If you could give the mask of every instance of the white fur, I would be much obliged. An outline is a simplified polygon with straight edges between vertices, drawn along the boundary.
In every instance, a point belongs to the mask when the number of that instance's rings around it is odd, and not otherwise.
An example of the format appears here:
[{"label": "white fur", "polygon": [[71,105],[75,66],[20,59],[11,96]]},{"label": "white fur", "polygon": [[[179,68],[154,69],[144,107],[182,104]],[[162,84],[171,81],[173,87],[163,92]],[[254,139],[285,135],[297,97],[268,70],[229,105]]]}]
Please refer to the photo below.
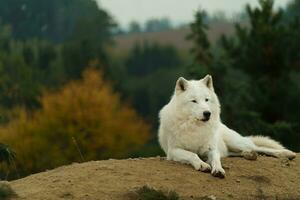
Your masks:
[{"label": "white fur", "polygon": [[[197,170],[206,171],[210,171],[214,176],[225,177],[225,172],[221,164],[220,158],[228,156],[241,156],[245,152],[251,152],[253,151],[277,157],[286,157],[293,159],[296,155],[295,153],[286,149],[277,142],[267,137],[257,136],[244,137],[230,129],[221,122],[220,117],[220,104],[217,96],[214,91],[212,79],[210,75],[208,75],[199,81],[193,80],[188,81],[181,77],[177,81],[174,94],[168,104],[164,106],[160,112],[159,143],[166,154],[168,160],[172,160],[190,164]],[[204,121],[203,111],[211,112],[211,116],[208,121]],[[206,163],[199,157],[207,157]]]}]

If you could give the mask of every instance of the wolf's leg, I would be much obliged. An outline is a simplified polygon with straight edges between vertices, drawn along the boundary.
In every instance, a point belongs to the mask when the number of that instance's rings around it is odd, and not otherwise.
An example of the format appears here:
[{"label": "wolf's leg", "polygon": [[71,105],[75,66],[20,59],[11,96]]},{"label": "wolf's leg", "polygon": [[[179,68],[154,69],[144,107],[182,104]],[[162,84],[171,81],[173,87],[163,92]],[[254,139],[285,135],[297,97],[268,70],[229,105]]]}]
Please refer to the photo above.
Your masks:
[{"label": "wolf's leg", "polygon": [[249,160],[256,160],[257,158],[256,147],[257,147],[250,138],[244,137],[239,134],[233,130],[231,129],[230,129],[224,125],[222,125],[222,129],[221,130],[223,138],[224,141],[228,149],[228,156],[239,156]]},{"label": "wolf's leg", "polygon": [[285,149],[274,149],[266,147],[262,147],[256,146],[254,150],[259,153],[260,153],[271,156],[279,158],[284,157],[288,158],[289,159],[294,159],[296,156],[297,155],[293,152],[289,150]]},{"label": "wolf's leg", "polygon": [[224,178],[225,176],[225,171],[222,167],[221,163],[220,154],[215,148],[214,150],[210,150],[208,154],[208,162],[211,166],[212,168],[211,173],[212,175],[217,177]]},{"label": "wolf's leg", "polygon": [[285,157],[289,159],[294,159],[296,156],[297,155],[293,152],[289,150],[285,149],[276,149],[265,147],[256,146],[255,143],[252,147],[252,145],[247,145],[243,146],[243,145],[234,146],[234,147],[237,152],[228,152],[228,156],[239,156],[249,160],[256,160],[257,158],[257,153],[263,154],[279,158],[281,157]]},{"label": "wolf's leg", "polygon": [[257,156],[257,153],[263,154],[279,158],[281,157],[285,157],[289,159],[293,159],[297,156],[296,155],[295,153],[289,150],[285,149],[277,149],[266,147],[258,146],[249,138],[235,135],[235,140],[229,141],[225,144],[227,145],[230,152],[229,155],[233,156],[237,156],[239,154],[246,159],[251,160],[256,160]]},{"label": "wolf's leg", "polygon": [[244,137],[222,124],[221,128],[221,132],[223,137],[223,139],[230,153],[231,152],[236,153],[247,154],[254,151],[258,153],[260,153],[275,157],[285,157],[290,159],[294,159],[296,157],[295,153],[282,147],[279,143],[269,138],[260,136],[256,137],[252,136],[253,137]]},{"label": "wolf's leg", "polygon": [[179,162],[191,164],[196,170],[205,171],[210,171],[211,169],[210,165],[209,165],[200,159],[197,154],[196,154],[192,152],[188,151],[178,148],[173,148],[175,149],[170,149],[168,152],[167,159],[170,160],[179,161]]}]

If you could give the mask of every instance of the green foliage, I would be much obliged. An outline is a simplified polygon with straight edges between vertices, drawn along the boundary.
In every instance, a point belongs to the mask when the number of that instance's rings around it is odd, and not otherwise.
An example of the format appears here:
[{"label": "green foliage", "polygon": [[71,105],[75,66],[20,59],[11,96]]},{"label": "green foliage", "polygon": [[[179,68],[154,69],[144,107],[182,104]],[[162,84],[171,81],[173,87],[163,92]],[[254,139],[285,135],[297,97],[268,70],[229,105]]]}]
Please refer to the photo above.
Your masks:
[{"label": "green foliage", "polygon": [[[151,124],[154,130],[158,125],[158,112],[168,101],[174,89],[174,84],[177,78],[183,74],[184,70],[183,66],[185,62],[182,57],[174,47],[155,44],[144,43],[143,45],[137,44],[131,49],[127,56],[123,59],[117,58],[119,59],[111,58],[115,61],[118,60],[111,69],[112,76],[116,83],[117,90],[121,92],[123,100],[129,100],[135,109]],[[147,144],[137,151],[133,152],[132,156],[152,156],[161,154],[161,150],[157,144],[156,133]]]},{"label": "green foliage", "polygon": [[13,190],[9,185],[4,183],[0,183],[0,200],[8,200],[12,198],[17,196],[15,192]]},{"label": "green foliage", "polygon": [[[78,35],[85,37],[91,36],[91,34],[96,35],[100,38],[105,38],[109,38],[109,31],[103,28],[113,24],[111,20],[105,11],[98,8],[96,1],[90,0],[53,0],[49,1],[33,0],[12,0],[8,1],[4,0],[0,0],[0,21],[5,24],[10,24],[12,28],[13,38],[25,40],[33,38],[46,39],[54,41],[61,42]],[[94,37],[90,39],[96,39]]]},{"label": "green foliage", "polygon": [[198,65],[197,70],[191,74],[195,76],[202,75],[206,72],[210,73],[214,76],[216,89],[220,97],[223,107],[222,118],[231,126],[243,134],[265,134],[281,141],[287,146],[299,151],[299,134],[296,133],[300,131],[299,120],[300,106],[298,98],[300,94],[299,85],[299,66],[300,55],[298,50],[300,47],[300,38],[299,19],[295,19],[288,22],[284,22],[284,10],[273,11],[273,0],[259,0],[260,7],[256,8],[246,7],[246,12],[249,18],[250,26],[244,26],[237,24],[235,30],[235,34],[231,36],[222,36],[217,46],[213,47],[206,43],[206,26],[203,22],[203,14],[198,13],[195,18],[195,22],[191,25],[193,37],[189,37],[197,47],[194,49],[195,60]]},{"label": "green foliage", "polygon": [[142,31],[142,29],[139,23],[135,21],[132,21],[129,25],[129,33],[138,33]]},{"label": "green foliage", "polygon": [[1,83],[0,88],[0,102],[2,106],[5,106],[10,108],[18,104],[22,104],[27,106],[36,105],[35,97],[37,96],[39,86],[38,81],[42,71],[44,70],[42,67],[38,68],[37,67],[44,58],[43,64],[49,64],[45,53],[43,59],[41,53],[43,44],[41,42],[37,47],[35,42],[30,43],[28,42],[24,43],[15,41],[9,38],[10,34],[6,25],[2,30],[0,29],[1,34],[0,39],[0,43],[5,44],[0,46],[0,79]]},{"label": "green foliage", "polygon": [[[99,8],[95,1],[89,0],[55,0],[51,1],[23,0],[16,0],[10,1],[0,0],[0,90],[0,106],[10,109],[16,106],[25,106],[31,109],[39,107],[38,97],[44,87],[49,88],[56,88],[70,80],[79,78],[90,61],[96,59],[101,60],[101,66],[108,64],[106,53],[104,49],[112,42],[111,37],[110,30],[114,25],[113,21],[105,11]],[[62,43],[58,45],[53,43],[53,41]]]},{"label": "green foliage", "polygon": [[150,45],[146,43],[142,45],[137,44],[129,53],[129,55],[125,60],[125,74],[120,83],[120,89],[123,93],[125,97],[131,99],[133,105],[137,110],[140,113],[149,120],[150,120],[155,127],[157,124],[157,114],[160,108],[168,101],[169,97],[173,90],[175,80],[183,70],[179,67],[184,63],[175,48],[171,46],[161,46],[156,44]]},{"label": "green foliage", "polygon": [[133,199],[140,200],[175,200],[179,200],[179,198],[178,194],[174,191],[169,191],[166,195],[166,193],[160,190],[156,190],[152,188],[147,186],[143,186],[136,191],[137,195],[138,196]]},{"label": "green foliage", "polygon": [[284,15],[285,20],[288,21],[292,21],[298,18],[299,21],[300,17],[300,1],[298,0],[293,0],[289,2],[287,6],[286,11]]},{"label": "green foliage", "polygon": [[0,162],[4,162],[8,165],[10,165],[12,163],[16,156],[16,154],[9,146],[2,143],[0,143]]},{"label": "green foliage", "polygon": [[5,26],[0,29],[0,54],[0,105],[3,107],[10,108],[22,105],[31,108],[37,107],[38,105],[37,97],[39,96],[42,87],[49,87],[54,88],[62,84],[65,78],[64,77],[65,70],[60,59],[61,59],[61,54],[58,46],[46,41],[33,40],[29,40],[25,42],[17,41],[11,38],[11,34],[9,26]]},{"label": "green foliage", "polygon": [[142,45],[136,44],[130,52],[128,57],[125,62],[126,68],[127,68],[128,74],[136,76],[144,76],[153,73],[159,69],[171,69],[182,64],[178,54],[175,48],[171,46],[161,46],[157,44],[151,44],[145,43]]},{"label": "green foliage", "polygon": [[[79,78],[90,61],[96,59],[101,60],[101,67],[108,64],[107,56],[105,50],[106,46],[111,43],[110,28],[114,26],[113,22],[106,12],[98,8],[96,2],[90,0],[86,1],[79,0],[65,1],[67,0],[57,1],[16,0],[8,2],[0,0],[0,84],[0,106],[10,109],[16,106],[25,106],[30,109],[39,107],[38,97],[41,95],[41,91],[44,87],[54,89],[70,80]],[[40,32],[41,26],[49,27],[42,33]],[[65,42],[61,44],[55,44],[51,41]],[[2,25],[5,23],[9,25]]]},{"label": "green foliage", "polygon": [[191,32],[187,37],[188,40],[192,40],[194,45],[191,49],[190,52],[194,55],[194,59],[195,63],[189,68],[189,74],[193,74],[197,73],[197,69],[195,69],[195,64],[201,65],[201,69],[202,68],[207,71],[212,59],[212,56],[209,49],[210,48],[210,44],[207,37],[206,33],[208,29],[207,19],[206,21],[207,16],[206,12],[201,10],[198,10],[195,14],[195,22],[191,23],[190,28],[191,28]]}]

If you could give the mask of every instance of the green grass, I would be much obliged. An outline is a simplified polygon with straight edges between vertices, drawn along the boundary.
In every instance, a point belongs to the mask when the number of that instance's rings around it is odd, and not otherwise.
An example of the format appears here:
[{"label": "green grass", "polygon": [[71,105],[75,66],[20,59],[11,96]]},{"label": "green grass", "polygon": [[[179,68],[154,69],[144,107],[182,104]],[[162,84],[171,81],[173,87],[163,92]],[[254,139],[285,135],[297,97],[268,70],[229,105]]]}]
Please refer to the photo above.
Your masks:
[{"label": "green grass", "polygon": [[144,187],[139,188],[136,192],[137,195],[134,198],[134,200],[179,200],[179,195],[174,191],[165,192],[160,190],[156,190],[147,186],[142,186]]},{"label": "green grass", "polygon": [[0,200],[8,200],[12,197],[15,197],[16,195],[16,194],[9,185],[4,183],[0,183]]}]

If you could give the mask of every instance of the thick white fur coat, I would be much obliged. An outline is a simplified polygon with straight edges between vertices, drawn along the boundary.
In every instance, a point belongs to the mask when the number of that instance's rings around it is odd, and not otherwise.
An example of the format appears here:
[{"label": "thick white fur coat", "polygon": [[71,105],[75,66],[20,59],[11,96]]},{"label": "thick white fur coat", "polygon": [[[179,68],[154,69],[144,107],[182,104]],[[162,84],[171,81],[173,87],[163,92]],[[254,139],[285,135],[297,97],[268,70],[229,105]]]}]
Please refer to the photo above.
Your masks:
[{"label": "thick white fur coat", "polygon": [[[162,108],[159,115],[160,120],[159,135],[159,142],[162,148],[167,155],[167,159],[190,164],[197,170],[206,171],[211,171],[212,175],[220,177],[225,177],[225,172],[222,167],[220,158],[228,156],[242,156],[252,152],[256,152],[278,157],[286,157],[292,159],[297,155],[295,153],[286,149],[279,143],[267,137],[261,136],[256,136],[244,137],[230,129],[221,122],[220,117],[220,104],[217,96],[214,91],[212,77],[209,75],[198,81],[194,80],[188,81],[183,78],[177,80],[174,93],[169,103]],[[209,113],[209,116],[205,116],[205,113]]]}]

